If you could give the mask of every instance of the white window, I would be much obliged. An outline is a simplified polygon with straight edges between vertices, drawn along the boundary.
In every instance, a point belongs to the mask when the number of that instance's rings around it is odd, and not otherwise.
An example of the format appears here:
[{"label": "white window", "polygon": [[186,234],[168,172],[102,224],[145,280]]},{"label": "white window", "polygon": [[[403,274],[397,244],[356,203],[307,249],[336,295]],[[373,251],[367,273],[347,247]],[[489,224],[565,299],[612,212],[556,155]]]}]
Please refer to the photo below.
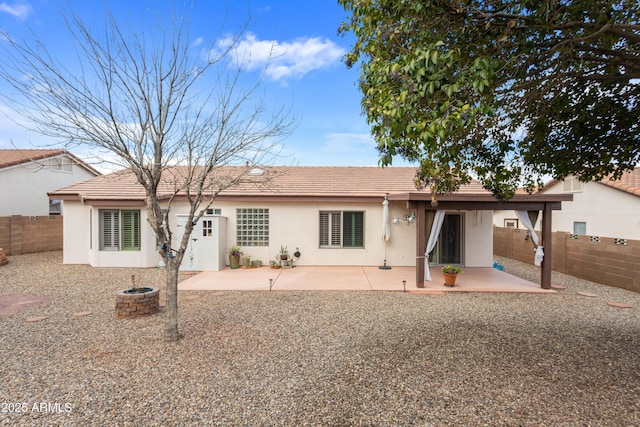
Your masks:
[{"label": "white window", "polygon": [[72,172],[72,164],[69,158],[63,157],[57,157],[55,158],[51,158],[49,161],[50,170],[60,172]]},{"label": "white window", "polygon": [[319,214],[319,244],[321,248],[364,248],[364,212],[360,211],[321,211]]},{"label": "white window", "polygon": [[582,192],[583,190],[583,183],[581,182],[576,178],[570,177],[572,178],[566,178],[563,182],[563,192],[568,193],[578,192]]},{"label": "white window", "polygon": [[237,234],[236,239],[238,245],[247,247],[252,246],[269,246],[269,209],[261,208],[238,208],[236,211],[236,222],[237,220],[236,230]]},{"label": "white window", "polygon": [[100,250],[109,251],[140,251],[140,210],[99,210],[100,222]]},{"label": "white window", "polygon": [[202,225],[202,236],[205,237],[211,237],[213,234],[213,221],[211,220],[203,220]]}]

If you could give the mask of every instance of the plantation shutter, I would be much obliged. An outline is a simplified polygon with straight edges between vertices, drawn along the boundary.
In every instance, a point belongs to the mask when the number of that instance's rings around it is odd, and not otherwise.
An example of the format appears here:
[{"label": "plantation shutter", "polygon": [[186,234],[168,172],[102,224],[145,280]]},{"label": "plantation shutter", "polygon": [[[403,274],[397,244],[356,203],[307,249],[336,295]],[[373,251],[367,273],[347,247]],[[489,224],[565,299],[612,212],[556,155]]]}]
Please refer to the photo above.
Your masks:
[{"label": "plantation shutter", "polygon": [[343,234],[343,247],[364,247],[364,212],[344,212],[343,217],[344,217]]},{"label": "plantation shutter", "polygon": [[121,210],[122,220],[122,228],[121,232],[122,236],[122,250],[140,250],[140,210]]},{"label": "plantation shutter", "polygon": [[320,239],[319,243],[321,247],[339,247],[341,234],[340,219],[341,217],[340,212],[320,212],[320,229],[319,231]]},{"label": "plantation shutter", "polygon": [[101,250],[119,250],[119,210],[100,210],[100,216],[101,242],[100,246]]}]

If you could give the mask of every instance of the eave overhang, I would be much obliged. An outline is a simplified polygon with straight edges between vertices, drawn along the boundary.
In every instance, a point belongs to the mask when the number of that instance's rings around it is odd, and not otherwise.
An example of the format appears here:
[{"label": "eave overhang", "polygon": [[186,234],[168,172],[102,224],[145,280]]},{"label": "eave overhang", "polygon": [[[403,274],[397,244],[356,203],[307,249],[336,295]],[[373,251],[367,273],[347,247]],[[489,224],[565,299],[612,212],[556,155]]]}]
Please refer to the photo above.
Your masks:
[{"label": "eave overhang", "polygon": [[546,207],[556,210],[560,210],[562,202],[573,201],[573,194],[519,194],[507,200],[500,200],[491,194],[462,194],[458,193],[438,195],[436,199],[437,201],[437,206],[431,206],[431,193],[412,192],[410,193],[403,193],[389,194],[388,199],[394,201],[405,201],[409,203],[426,202],[427,208],[438,209],[463,210],[540,210]]}]

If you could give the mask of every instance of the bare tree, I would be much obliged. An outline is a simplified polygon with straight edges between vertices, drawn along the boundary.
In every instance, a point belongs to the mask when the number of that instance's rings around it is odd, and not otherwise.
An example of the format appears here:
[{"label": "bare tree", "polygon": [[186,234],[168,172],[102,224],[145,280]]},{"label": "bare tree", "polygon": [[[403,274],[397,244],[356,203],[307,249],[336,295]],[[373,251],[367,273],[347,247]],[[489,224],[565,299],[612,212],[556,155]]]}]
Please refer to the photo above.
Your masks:
[{"label": "bare tree", "polygon": [[[190,32],[190,10],[173,13],[169,23],[155,16],[153,25],[139,22],[136,27],[122,25],[110,11],[106,13],[104,32],[98,34],[73,12],[65,18],[66,26],[74,40],[78,61],[72,64],[63,63],[53,56],[42,41],[20,42],[3,32],[0,43],[6,53],[0,61],[0,76],[14,88],[11,94],[4,93],[3,97],[33,124],[32,130],[64,141],[67,147],[81,145],[100,151],[103,160],[130,170],[145,191],[148,222],[156,234],[160,254],[167,268],[166,284],[167,296],[165,338],[169,341],[178,341],[177,300],[178,274],[194,224],[202,217],[219,192],[239,183],[252,167],[271,163],[278,157],[280,141],[291,132],[295,124],[287,110],[267,112],[261,90],[262,77],[251,80],[241,54],[237,48],[241,33],[221,44],[212,44],[208,49],[194,48]],[[171,249],[172,233],[167,225],[172,204],[178,194],[187,198],[189,211],[183,236],[177,247]],[[235,165],[233,174],[219,172],[227,165]]]}]

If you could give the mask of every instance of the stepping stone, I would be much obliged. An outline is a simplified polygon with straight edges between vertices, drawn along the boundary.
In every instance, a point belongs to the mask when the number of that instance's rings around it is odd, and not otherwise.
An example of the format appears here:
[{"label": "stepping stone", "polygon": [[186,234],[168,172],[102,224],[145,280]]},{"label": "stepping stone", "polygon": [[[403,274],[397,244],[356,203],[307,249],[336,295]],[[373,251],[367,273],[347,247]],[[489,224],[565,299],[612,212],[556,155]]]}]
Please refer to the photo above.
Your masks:
[{"label": "stepping stone", "polygon": [[566,289],[566,287],[562,285],[552,284],[551,287],[553,289],[557,289],[559,290]]},{"label": "stepping stone", "polygon": [[44,320],[49,318],[51,316],[36,316],[32,317],[28,317],[26,320],[26,322],[36,322]]},{"label": "stepping stone", "polygon": [[597,295],[592,293],[586,292],[577,292],[578,295],[589,297],[597,297]]},{"label": "stepping stone", "polygon": [[91,314],[91,312],[87,311],[83,311],[85,312],[77,312],[73,314],[73,317],[80,317],[87,316]]},{"label": "stepping stone", "polygon": [[619,308],[632,308],[632,306],[627,304],[616,302],[608,302],[607,304],[612,307]]}]

